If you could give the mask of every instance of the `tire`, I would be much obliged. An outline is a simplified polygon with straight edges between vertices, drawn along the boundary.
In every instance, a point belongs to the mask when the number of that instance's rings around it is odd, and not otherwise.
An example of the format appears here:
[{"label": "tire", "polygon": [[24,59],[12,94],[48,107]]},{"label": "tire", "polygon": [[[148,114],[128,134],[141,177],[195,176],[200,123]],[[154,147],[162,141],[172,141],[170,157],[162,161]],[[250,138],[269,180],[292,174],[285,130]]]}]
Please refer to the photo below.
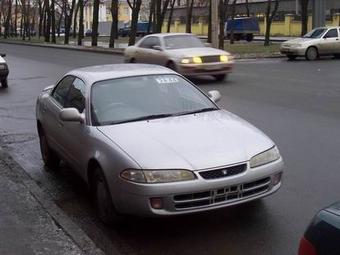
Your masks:
[{"label": "tire", "polygon": [[247,42],[251,42],[252,41],[254,37],[253,34],[247,34],[246,36],[246,40]]},{"label": "tire", "polygon": [[334,54],[334,58],[339,59],[340,59],[340,54]]},{"label": "tire", "polygon": [[52,170],[58,169],[58,168],[60,161],[60,160],[57,154],[52,150],[48,144],[48,142],[45,134],[41,129],[39,132],[39,140],[41,153],[44,164],[49,168],[54,169]]},{"label": "tire", "polygon": [[3,81],[2,79],[1,84],[3,88],[7,88],[8,87],[8,83],[7,79],[4,80]]},{"label": "tire", "polygon": [[306,51],[305,56],[307,60],[311,61],[316,60],[319,56],[317,48],[313,47],[309,47]]},{"label": "tire", "polygon": [[105,224],[112,226],[117,225],[122,222],[122,217],[117,212],[114,206],[110,192],[104,175],[99,165],[95,170],[93,181],[93,185],[92,193],[94,202],[99,219]]},{"label": "tire", "polygon": [[216,75],[213,75],[214,78],[218,81],[224,81],[226,79],[227,75],[225,74],[220,74]]},{"label": "tire", "polygon": [[287,55],[288,59],[291,60],[291,61],[296,59],[298,57],[295,55]]},{"label": "tire", "polygon": [[174,71],[178,71],[177,70],[176,66],[174,62],[169,62],[166,67]]},{"label": "tire", "polygon": [[129,61],[129,63],[136,63],[136,60],[133,58],[132,57]]}]

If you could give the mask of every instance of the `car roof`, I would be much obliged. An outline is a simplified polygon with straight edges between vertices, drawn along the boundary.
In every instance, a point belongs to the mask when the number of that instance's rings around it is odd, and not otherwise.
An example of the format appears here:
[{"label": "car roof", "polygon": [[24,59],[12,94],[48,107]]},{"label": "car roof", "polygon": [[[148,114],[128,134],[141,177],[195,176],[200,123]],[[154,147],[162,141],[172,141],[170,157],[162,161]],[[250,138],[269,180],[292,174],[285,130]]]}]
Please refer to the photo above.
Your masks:
[{"label": "car roof", "polygon": [[158,65],[142,64],[111,64],[107,65],[102,65],[92,66],[75,69],[67,73],[66,75],[72,75],[77,77],[81,79],[88,84],[92,84],[96,82],[111,79],[122,78],[127,77],[147,75],[170,74],[177,74],[177,73],[167,68]]}]

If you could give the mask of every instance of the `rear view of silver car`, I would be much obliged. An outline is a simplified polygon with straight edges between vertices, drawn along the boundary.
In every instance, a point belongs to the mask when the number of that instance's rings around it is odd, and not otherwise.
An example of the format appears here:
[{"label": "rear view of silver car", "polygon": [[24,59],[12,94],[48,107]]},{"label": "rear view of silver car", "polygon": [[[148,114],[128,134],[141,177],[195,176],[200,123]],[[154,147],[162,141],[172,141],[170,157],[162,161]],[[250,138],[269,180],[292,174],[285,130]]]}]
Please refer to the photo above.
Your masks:
[{"label": "rear view of silver car", "polygon": [[287,55],[288,58],[292,60],[296,59],[298,57],[304,57],[308,60],[314,60],[320,57],[320,56],[333,55],[336,57],[340,56],[340,27],[321,27],[313,30],[301,38],[290,40],[282,43],[280,49],[281,53]]},{"label": "rear view of silver car", "polygon": [[231,113],[219,108],[216,104],[221,95],[216,91],[210,91],[208,97],[190,82],[178,74],[166,68],[154,65],[124,64],[90,67],[74,70],[65,75],[55,86],[46,88],[38,98],[36,112],[42,157],[47,166],[57,168],[61,158],[70,164],[88,184],[93,195],[99,216],[104,222],[111,223],[117,221],[122,214],[128,214],[148,216],[159,216],[185,214],[215,209],[255,200],[272,194],[280,188],[283,162],[275,143],[255,127]]},{"label": "rear view of silver car", "polygon": [[189,77],[196,76],[209,75],[220,81],[225,79],[228,74],[231,73],[233,66],[233,58],[231,54],[225,51],[206,46],[201,40],[192,34],[180,33],[164,33],[160,34],[152,34],[143,38],[134,46],[128,47],[125,51],[125,62],[132,63],[145,63],[162,65],[167,67]]}]

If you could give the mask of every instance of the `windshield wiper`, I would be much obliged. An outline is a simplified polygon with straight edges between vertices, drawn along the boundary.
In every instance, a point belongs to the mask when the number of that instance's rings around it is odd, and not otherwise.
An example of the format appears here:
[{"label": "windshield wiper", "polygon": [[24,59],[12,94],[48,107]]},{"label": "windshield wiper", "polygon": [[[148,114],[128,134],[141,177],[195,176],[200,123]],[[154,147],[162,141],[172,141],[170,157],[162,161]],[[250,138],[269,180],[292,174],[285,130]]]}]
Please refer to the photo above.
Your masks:
[{"label": "windshield wiper", "polygon": [[184,112],[176,114],[175,115],[175,116],[186,115],[192,114],[205,112],[218,110],[218,108],[210,107],[206,108],[204,108],[196,110]]},{"label": "windshield wiper", "polygon": [[151,115],[143,116],[131,119],[119,121],[115,121],[103,123],[102,125],[110,125],[126,123],[131,122],[147,120],[162,118],[164,118],[174,116],[174,114],[155,114]]}]

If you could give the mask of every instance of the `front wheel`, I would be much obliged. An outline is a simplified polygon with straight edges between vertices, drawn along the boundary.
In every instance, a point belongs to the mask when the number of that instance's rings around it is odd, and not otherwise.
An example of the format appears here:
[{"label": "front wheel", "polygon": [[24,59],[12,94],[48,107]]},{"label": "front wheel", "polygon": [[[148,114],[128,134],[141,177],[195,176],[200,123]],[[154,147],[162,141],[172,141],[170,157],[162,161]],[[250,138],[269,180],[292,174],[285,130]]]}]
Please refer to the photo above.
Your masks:
[{"label": "front wheel", "polygon": [[218,81],[222,81],[226,79],[227,75],[225,74],[220,74],[216,75],[213,75],[214,78]]},{"label": "front wheel", "polygon": [[58,156],[50,147],[47,140],[46,136],[42,130],[39,133],[39,137],[40,147],[42,158],[45,165],[50,168],[55,169],[59,166],[60,160]]},{"label": "front wheel", "polygon": [[1,84],[3,88],[7,88],[8,87],[8,83],[7,79],[5,79],[1,81]]},{"label": "front wheel", "polygon": [[103,223],[110,225],[116,225],[122,221],[122,216],[118,215],[118,214],[115,209],[109,189],[106,180],[102,171],[98,166],[95,171],[93,183],[93,195],[94,201],[98,216]]},{"label": "front wheel", "polygon": [[176,66],[174,62],[170,62],[167,64],[167,68],[172,69],[170,70],[176,71],[177,70]]},{"label": "front wheel", "polygon": [[318,56],[318,51],[315,47],[312,47],[308,48],[305,55],[307,60],[312,61],[317,59],[319,55]]}]

